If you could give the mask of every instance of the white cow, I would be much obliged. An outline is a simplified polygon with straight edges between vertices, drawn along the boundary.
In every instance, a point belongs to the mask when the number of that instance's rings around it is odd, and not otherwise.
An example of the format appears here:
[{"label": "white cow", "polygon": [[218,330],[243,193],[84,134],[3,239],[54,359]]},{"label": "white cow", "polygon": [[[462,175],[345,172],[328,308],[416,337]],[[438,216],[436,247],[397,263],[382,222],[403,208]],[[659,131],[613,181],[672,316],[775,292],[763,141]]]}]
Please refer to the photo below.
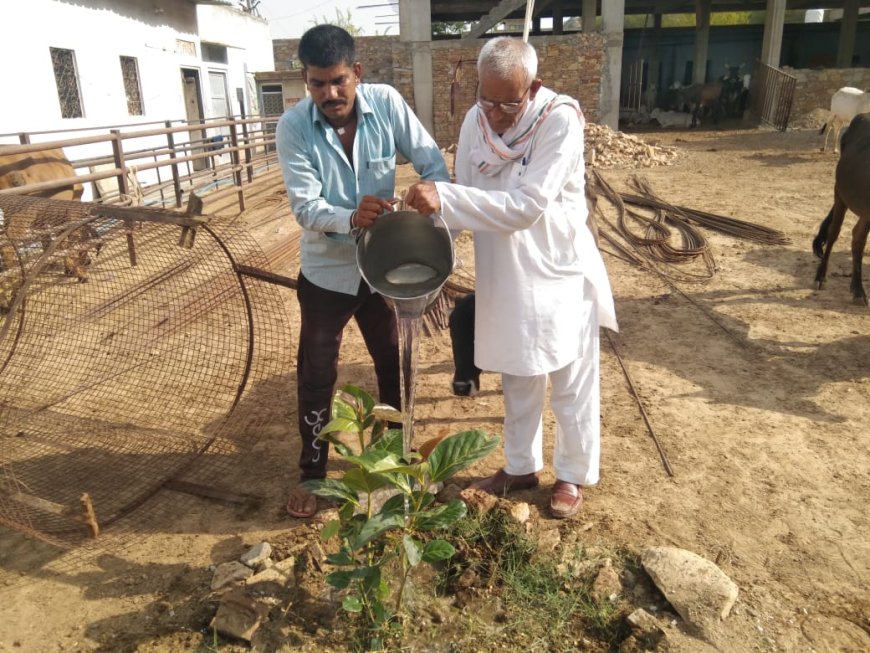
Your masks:
[{"label": "white cow", "polygon": [[[691,128],[693,121],[693,115],[687,112],[667,111],[663,111],[656,107],[650,114],[650,118],[657,121],[661,127],[674,127]],[[695,124],[700,124],[700,121],[696,121]]]},{"label": "white cow", "polygon": [[856,115],[870,112],[870,93],[861,90],[853,87],[843,87],[832,95],[830,108],[831,114],[819,133],[826,133],[822,151],[826,151],[828,138],[835,124],[837,125],[837,132],[835,136],[834,149],[835,154],[839,151],[840,133],[844,127],[848,125]]}]

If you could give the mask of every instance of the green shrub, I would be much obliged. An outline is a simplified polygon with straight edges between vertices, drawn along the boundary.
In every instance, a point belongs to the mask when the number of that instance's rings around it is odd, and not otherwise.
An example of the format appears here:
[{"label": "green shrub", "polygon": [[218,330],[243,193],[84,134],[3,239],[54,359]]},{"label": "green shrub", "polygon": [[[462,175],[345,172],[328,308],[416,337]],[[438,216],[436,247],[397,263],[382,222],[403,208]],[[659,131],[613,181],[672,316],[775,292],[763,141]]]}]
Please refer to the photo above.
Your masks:
[{"label": "green shrub", "polygon": [[[402,430],[388,428],[388,420],[397,421],[398,411],[375,403],[371,396],[356,386],[347,386],[336,392],[332,404],[331,419],[318,436],[333,445],[336,451],[352,467],[339,479],[309,480],[303,486],[318,496],[337,500],[340,504],[338,518],[325,525],[322,534],[324,540],[338,537],[338,551],[327,558],[327,562],[338,568],[325,578],[329,584],[345,593],[342,605],[345,611],[358,616],[366,648],[375,650],[383,648],[387,638],[400,632],[403,595],[410,574],[421,562],[433,564],[450,558],[456,552],[452,544],[435,536],[436,532],[447,528],[466,515],[466,504],[458,498],[440,505],[430,490],[434,484],[443,482],[487,455],[497,446],[498,438],[477,430],[464,431],[440,440],[426,457],[414,452],[404,452]],[[395,492],[376,513],[373,509],[373,493],[388,490]],[[391,591],[386,571],[398,568],[396,599],[390,602]],[[357,434],[357,451],[336,436],[338,432]]]}]

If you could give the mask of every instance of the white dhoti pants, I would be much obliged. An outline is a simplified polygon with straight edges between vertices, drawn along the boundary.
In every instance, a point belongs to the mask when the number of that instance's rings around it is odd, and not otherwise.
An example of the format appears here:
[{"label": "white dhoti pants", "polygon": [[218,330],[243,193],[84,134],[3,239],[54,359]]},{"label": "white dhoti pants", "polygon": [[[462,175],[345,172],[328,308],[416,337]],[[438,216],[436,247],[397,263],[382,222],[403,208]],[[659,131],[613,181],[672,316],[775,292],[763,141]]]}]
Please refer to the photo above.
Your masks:
[{"label": "white dhoti pants", "polygon": [[600,449],[599,329],[595,307],[591,306],[590,315],[582,334],[582,351],[579,358],[559,370],[535,376],[516,376],[502,373],[502,384],[505,403],[504,448],[506,461],[505,472],[512,475],[521,475],[539,471],[544,467],[543,444],[543,415],[548,379],[551,385],[550,405],[557,422],[553,460],[556,479],[586,486],[596,484],[599,479]]}]

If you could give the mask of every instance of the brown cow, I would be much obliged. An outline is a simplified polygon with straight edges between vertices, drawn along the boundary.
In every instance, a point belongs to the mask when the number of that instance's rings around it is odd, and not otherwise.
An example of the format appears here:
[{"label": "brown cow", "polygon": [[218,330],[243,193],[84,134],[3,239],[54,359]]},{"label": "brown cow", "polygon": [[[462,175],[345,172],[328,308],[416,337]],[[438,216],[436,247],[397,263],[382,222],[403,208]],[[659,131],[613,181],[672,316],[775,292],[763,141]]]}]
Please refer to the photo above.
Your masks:
[{"label": "brown cow", "polygon": [[[60,148],[53,148],[27,153],[5,153],[9,146],[0,146],[0,190],[30,186],[42,182],[75,177],[75,171]],[[16,243],[35,238],[46,248],[45,236],[40,234],[48,226],[41,223],[41,215],[26,217],[6,215],[0,229],[0,311],[2,313],[20,279],[15,271],[19,266]],[[63,261],[65,275],[76,277],[81,282],[87,281],[87,267],[91,261],[87,248],[72,246]],[[24,194],[38,197],[67,200],[80,200],[84,190],[81,182],[53,189],[28,191]],[[96,234],[80,234],[76,232],[69,237],[69,242],[86,241],[93,238]],[[99,253],[99,243],[95,249]]]},{"label": "brown cow", "polygon": [[[75,172],[60,147],[21,154],[4,154],[4,147],[0,145],[0,190],[24,186],[46,181],[75,177]],[[29,195],[56,199],[80,200],[84,190],[82,184],[76,183],[72,185],[59,188],[25,193]]]}]

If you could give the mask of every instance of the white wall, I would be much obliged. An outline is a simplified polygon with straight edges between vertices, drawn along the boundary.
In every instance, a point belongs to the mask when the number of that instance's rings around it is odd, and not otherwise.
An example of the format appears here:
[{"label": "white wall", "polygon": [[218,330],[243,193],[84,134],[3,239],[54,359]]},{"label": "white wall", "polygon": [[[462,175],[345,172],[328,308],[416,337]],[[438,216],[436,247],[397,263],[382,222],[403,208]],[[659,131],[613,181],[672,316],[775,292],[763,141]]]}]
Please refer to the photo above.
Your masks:
[{"label": "white wall", "polygon": [[[161,127],[164,121],[186,119],[181,67],[199,70],[204,117],[212,117],[208,70],[226,72],[232,113],[239,114],[235,88],[247,88],[247,77],[259,70],[274,70],[271,38],[266,21],[226,7],[201,5],[185,0],[0,0],[0,143],[18,143],[17,132],[55,131],[59,133],[32,135],[33,142],[73,138],[107,131],[78,131],[124,125],[122,132]],[[62,118],[49,47],[66,48],[74,52],[84,117]],[[120,64],[120,56],[136,57],[144,111],[144,116],[129,116]],[[201,40],[228,46],[228,61],[225,66],[202,61]],[[67,158],[76,159],[111,154],[108,144],[67,147]],[[166,136],[151,136],[124,143],[125,151],[166,146]],[[143,183],[153,181],[153,173],[144,173]],[[191,44],[191,53],[179,45],[179,40]],[[185,132],[175,135],[176,142],[187,140]]]},{"label": "white wall", "polygon": [[[0,132],[77,128],[180,118],[184,116],[179,68],[181,64],[197,65],[197,58],[176,54],[176,39],[197,42],[195,6],[183,0],[158,0],[154,2],[79,0],[74,4],[56,0],[32,0],[14,3],[4,0],[0,15],[0,84],[4,100],[0,106]],[[73,49],[79,78],[84,118],[62,119],[50,54],[49,47]],[[128,115],[119,59],[120,55],[135,57],[138,62],[145,116]]]},{"label": "white wall", "polygon": [[245,97],[245,111],[248,116],[254,111],[255,107],[248,91],[249,84],[247,79],[257,72],[274,70],[273,48],[268,24],[265,19],[253,16],[237,11],[231,7],[212,5],[199,5],[197,9],[200,40],[227,46],[228,58],[227,67],[211,63],[204,64],[207,69],[220,70],[227,73],[232,112],[235,116],[239,114],[239,107],[236,97],[236,89],[244,89]]}]

